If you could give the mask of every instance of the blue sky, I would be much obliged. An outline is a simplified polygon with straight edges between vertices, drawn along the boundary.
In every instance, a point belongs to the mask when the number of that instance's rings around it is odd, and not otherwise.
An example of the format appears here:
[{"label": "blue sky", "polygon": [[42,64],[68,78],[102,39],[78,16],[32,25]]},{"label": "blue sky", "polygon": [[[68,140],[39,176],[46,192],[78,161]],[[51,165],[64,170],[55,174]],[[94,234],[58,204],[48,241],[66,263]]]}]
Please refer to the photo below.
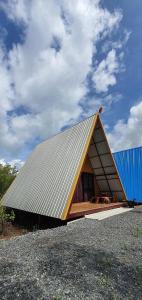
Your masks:
[{"label": "blue sky", "polygon": [[125,0],[105,0],[79,0],[75,1],[57,0],[48,1],[42,0],[37,1],[17,0],[0,1],[0,124],[0,163],[9,162],[20,166],[35,146],[43,140],[94,113],[101,106],[105,107],[102,118],[112,150],[116,151],[142,145],[142,136],[139,131],[142,126],[142,60],[141,56],[142,50],[142,20],[141,16],[142,6],[142,0],[129,1]]},{"label": "blue sky", "polygon": [[[142,30],[141,32],[142,24],[142,18],[141,14],[142,8],[142,1],[138,0],[134,1],[124,0],[114,1],[107,1],[107,8],[112,10],[116,8],[122,9],[123,13],[123,17],[119,31],[124,28],[128,28],[126,29],[131,32],[130,37],[124,49],[124,57],[125,71],[118,76],[118,80],[117,84],[114,88],[122,94],[122,98],[121,102],[117,103],[113,109],[114,117],[114,123],[116,117],[121,115],[123,119],[124,118],[128,118],[129,110],[133,104],[137,102],[141,99],[142,93],[142,60],[141,56],[142,50]],[[121,108],[123,104],[123,109]]]}]

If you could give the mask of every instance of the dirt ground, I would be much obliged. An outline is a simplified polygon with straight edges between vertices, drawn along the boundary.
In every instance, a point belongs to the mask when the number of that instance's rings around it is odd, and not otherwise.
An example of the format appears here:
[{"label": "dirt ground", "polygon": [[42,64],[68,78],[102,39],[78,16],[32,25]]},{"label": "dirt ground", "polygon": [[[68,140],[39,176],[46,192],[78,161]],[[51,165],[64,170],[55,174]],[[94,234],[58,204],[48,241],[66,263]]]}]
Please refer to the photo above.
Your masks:
[{"label": "dirt ground", "polygon": [[18,226],[14,225],[10,224],[12,223],[8,223],[5,225],[4,232],[3,234],[0,234],[0,240],[7,240],[13,237],[19,236],[24,234],[28,232],[27,230]]}]

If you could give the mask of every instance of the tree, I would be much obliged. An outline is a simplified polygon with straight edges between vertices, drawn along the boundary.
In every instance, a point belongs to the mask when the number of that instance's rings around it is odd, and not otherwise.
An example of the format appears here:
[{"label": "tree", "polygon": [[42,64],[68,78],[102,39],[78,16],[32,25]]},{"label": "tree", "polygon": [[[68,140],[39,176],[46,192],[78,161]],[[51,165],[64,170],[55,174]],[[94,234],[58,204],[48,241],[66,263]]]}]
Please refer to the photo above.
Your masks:
[{"label": "tree", "polygon": [[10,221],[14,221],[15,217],[14,211],[11,211],[10,213],[6,211],[6,208],[2,205],[1,200],[2,197],[11,184],[15,178],[18,171],[17,171],[16,167],[11,167],[9,164],[5,165],[0,164],[0,234],[4,233],[4,230],[6,222]]},{"label": "tree", "polygon": [[18,171],[17,171],[16,167],[11,167],[9,164],[5,165],[0,164],[0,198],[2,197],[11,184],[15,178]]},{"label": "tree", "polygon": [[15,217],[15,214],[13,210],[9,213],[7,212],[5,207],[3,206],[1,202],[0,203],[0,234],[3,234],[4,232],[6,222],[10,221],[14,221]]}]

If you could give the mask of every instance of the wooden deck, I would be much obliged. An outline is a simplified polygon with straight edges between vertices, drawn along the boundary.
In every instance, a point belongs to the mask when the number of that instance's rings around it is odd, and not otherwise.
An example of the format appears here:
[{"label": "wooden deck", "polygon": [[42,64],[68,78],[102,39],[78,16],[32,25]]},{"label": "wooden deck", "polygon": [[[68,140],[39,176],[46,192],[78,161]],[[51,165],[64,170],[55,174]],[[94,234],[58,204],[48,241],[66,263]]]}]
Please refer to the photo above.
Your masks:
[{"label": "wooden deck", "polygon": [[116,208],[122,207],[123,206],[127,204],[124,202],[119,202],[107,204],[99,204],[88,202],[80,202],[78,203],[73,203],[71,206],[70,213],[69,211],[68,219],[72,219],[83,216],[89,214],[102,211],[111,209]]}]

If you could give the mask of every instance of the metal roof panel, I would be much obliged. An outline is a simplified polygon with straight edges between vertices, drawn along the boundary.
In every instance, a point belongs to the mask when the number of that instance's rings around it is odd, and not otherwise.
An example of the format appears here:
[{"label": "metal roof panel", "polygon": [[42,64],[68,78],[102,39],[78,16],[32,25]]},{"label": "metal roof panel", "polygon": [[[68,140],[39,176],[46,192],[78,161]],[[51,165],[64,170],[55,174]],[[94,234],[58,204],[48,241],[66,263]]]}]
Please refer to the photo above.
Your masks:
[{"label": "metal roof panel", "polygon": [[73,181],[83,153],[87,138],[94,121],[94,115],[67,130],[45,141],[37,146],[28,159],[11,186],[3,197],[4,205],[10,207],[52,217],[61,218],[63,212],[70,192]]}]

